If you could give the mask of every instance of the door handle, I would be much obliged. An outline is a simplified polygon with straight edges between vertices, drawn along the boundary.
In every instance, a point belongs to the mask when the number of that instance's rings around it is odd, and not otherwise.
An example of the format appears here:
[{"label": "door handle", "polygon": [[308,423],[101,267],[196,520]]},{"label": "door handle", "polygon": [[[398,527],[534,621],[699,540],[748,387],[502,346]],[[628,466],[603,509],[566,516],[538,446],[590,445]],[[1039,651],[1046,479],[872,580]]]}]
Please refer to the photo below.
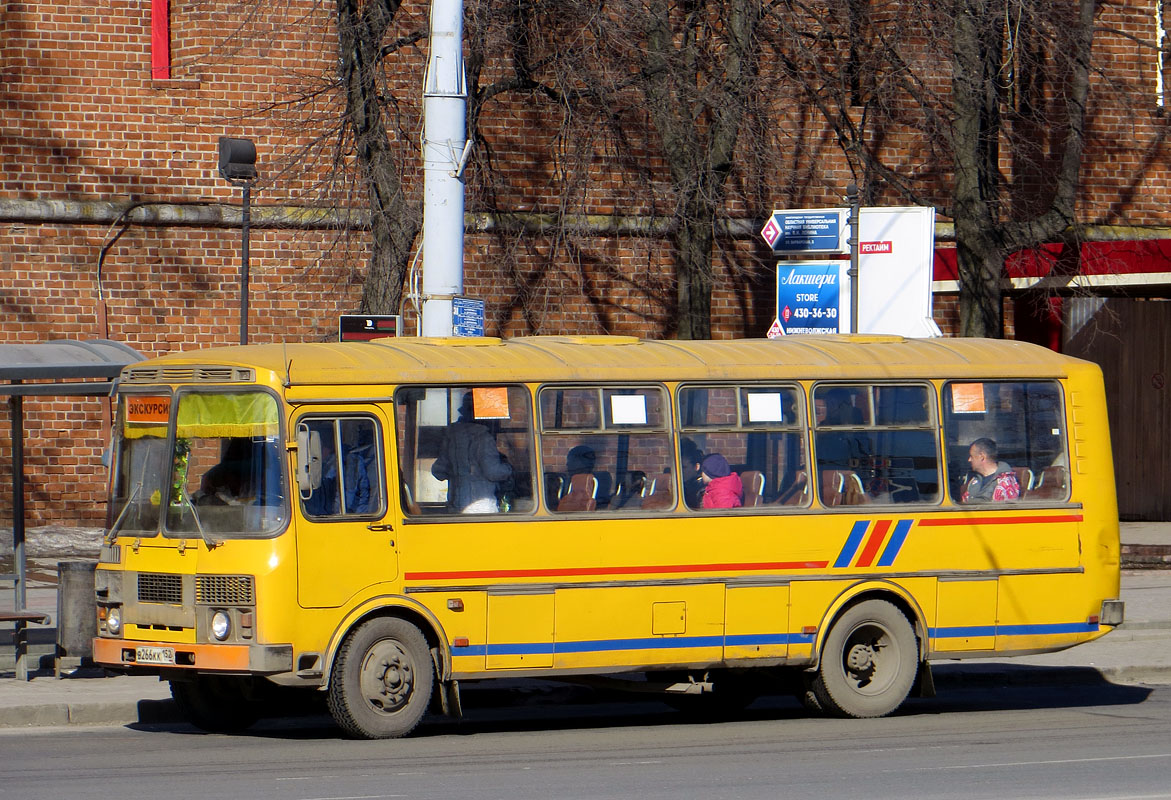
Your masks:
[{"label": "door handle", "polygon": [[393,531],[393,527],[391,524],[383,523],[372,523],[367,525],[367,529],[371,531]]}]

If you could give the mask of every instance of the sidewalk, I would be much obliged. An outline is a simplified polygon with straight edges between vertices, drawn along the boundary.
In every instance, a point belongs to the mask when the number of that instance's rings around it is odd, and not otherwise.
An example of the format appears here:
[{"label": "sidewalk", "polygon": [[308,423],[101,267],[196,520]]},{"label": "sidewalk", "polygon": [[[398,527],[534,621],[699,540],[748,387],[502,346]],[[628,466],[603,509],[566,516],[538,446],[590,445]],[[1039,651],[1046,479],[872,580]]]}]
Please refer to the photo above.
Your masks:
[{"label": "sidewalk", "polygon": [[[1126,569],[1122,576],[1122,598],[1126,604],[1126,623],[1100,640],[1056,653],[1015,658],[933,662],[933,673],[940,693],[956,685],[1048,684],[1107,680],[1116,683],[1171,684],[1171,569]],[[43,669],[29,682],[14,679],[10,660],[8,666],[0,666],[0,728],[92,724],[116,725],[179,721],[166,684],[152,677],[108,676],[96,669],[77,670],[72,677],[55,678],[51,669]],[[1129,547],[1158,548],[1171,555],[1171,524],[1123,524],[1123,536]],[[44,586],[29,589],[29,607],[56,616],[56,588]],[[34,652],[51,652],[52,629],[37,625],[29,629]]]}]

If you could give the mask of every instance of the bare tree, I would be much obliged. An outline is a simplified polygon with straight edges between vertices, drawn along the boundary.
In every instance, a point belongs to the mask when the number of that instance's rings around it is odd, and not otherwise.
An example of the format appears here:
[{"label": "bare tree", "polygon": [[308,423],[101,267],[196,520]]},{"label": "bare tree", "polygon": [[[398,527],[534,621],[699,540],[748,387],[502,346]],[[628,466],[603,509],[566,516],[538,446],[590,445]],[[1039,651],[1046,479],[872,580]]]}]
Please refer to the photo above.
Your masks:
[{"label": "bare tree", "polygon": [[371,232],[369,265],[364,284],[361,311],[371,313],[395,313],[399,310],[406,273],[409,267],[413,244],[421,225],[418,203],[409,199],[403,183],[404,155],[392,144],[384,116],[384,106],[393,95],[386,90],[385,57],[403,45],[423,37],[421,32],[387,43],[388,32],[400,5],[400,0],[337,0],[338,64],[340,87],[345,99],[345,128],[352,143],[359,176],[367,191]]},{"label": "bare tree", "polygon": [[[594,145],[602,131],[608,134],[612,161],[646,189],[647,198],[630,203],[666,209],[675,264],[675,333],[681,338],[710,338],[713,273],[717,220],[725,212],[726,185],[734,169],[743,126],[754,108],[758,71],[758,34],[762,7],[759,0],[706,0],[631,2],[627,0],[559,0],[545,5],[513,0],[497,6],[507,17],[493,21],[483,18],[480,29],[493,23],[498,30],[496,51],[507,53],[508,71],[494,81],[480,85],[483,43],[474,44],[469,64],[475,90],[471,111],[476,125],[485,103],[502,94],[514,99],[521,92],[531,102],[543,103],[560,116],[560,129],[554,137],[563,147],[555,159],[562,190],[586,181],[597,156]],[[574,250],[567,242],[562,254]]]},{"label": "bare tree", "polygon": [[[776,46],[790,78],[830,123],[868,200],[884,196],[934,205],[954,220],[960,284],[960,333],[969,336],[1002,336],[1002,283],[1006,255],[1055,240],[1075,224],[1078,186],[1085,143],[1091,54],[1098,0],[1061,4],[1038,0],[957,0],[947,3],[894,2],[876,5],[855,0],[830,0],[828,11],[797,0],[783,0]],[[912,129],[921,141],[919,152],[888,144],[888,136],[897,129]]]}]

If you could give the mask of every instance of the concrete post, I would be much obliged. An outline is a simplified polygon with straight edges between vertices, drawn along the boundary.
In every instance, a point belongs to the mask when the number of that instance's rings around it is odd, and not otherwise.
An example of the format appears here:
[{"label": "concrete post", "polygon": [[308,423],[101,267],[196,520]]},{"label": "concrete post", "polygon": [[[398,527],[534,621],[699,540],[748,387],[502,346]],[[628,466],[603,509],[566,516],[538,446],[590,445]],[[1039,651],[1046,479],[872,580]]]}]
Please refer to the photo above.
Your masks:
[{"label": "concrete post", "polygon": [[92,658],[92,640],[97,634],[95,595],[95,574],[96,562],[76,561],[58,562],[57,622],[57,656],[55,660],[55,672],[57,677],[81,666]]},{"label": "concrete post", "polygon": [[466,82],[462,48],[462,0],[434,0],[431,10],[430,51],[424,86],[424,139],[423,143],[424,179],[422,311],[420,331],[423,336],[451,336],[453,329],[452,298],[463,293],[464,195],[462,172],[468,156],[466,134]]}]

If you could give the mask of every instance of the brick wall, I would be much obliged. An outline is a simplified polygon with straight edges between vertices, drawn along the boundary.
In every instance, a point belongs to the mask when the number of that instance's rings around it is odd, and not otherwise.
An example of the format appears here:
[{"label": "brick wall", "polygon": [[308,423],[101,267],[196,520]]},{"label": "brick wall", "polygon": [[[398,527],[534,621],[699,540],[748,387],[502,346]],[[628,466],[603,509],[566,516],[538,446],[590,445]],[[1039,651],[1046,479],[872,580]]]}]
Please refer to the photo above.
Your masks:
[{"label": "brick wall", "polygon": [[[216,174],[216,141],[221,134],[254,138],[261,158],[254,203],[307,203],[349,197],[353,187],[329,182],[328,147],[338,99],[320,91],[337,61],[331,19],[315,0],[281,0],[253,6],[196,0],[171,0],[171,80],[151,80],[150,3],[137,0],[6,2],[0,11],[0,200],[161,201],[180,204],[239,203],[239,192]],[[0,342],[111,337],[151,355],[237,341],[239,322],[239,229],[186,226],[130,226],[98,261],[118,230],[106,223],[0,222]],[[481,233],[466,238],[465,293],[486,299],[488,333],[620,333],[654,337],[672,335],[676,315],[670,240],[660,237],[568,235],[560,238]],[[615,214],[663,214],[670,201],[667,171],[654,142],[638,138],[646,112],[635,103],[624,111],[628,138],[620,144],[596,130],[567,132],[555,103],[528,95],[493,100],[481,110],[481,141],[468,175],[468,209]],[[1154,54],[1119,31],[1153,41],[1150,2],[1130,0],[1105,7],[1098,32],[1096,87],[1083,189],[1085,221],[1167,226],[1167,125],[1154,96]],[[259,342],[332,338],[338,314],[357,310],[364,267],[362,234],[252,229],[249,340]],[[774,76],[764,75],[774,105],[746,127],[739,170],[729,180],[727,206],[732,215],[759,219],[768,208],[837,205],[852,176],[834,139],[796,92]],[[97,524],[104,490],[100,403],[37,400],[26,403],[30,523]],[[773,317],[775,271],[761,241],[721,241],[714,271],[713,330],[717,338],[763,335]],[[408,47],[393,56],[386,89],[399,99],[391,130],[406,153],[417,154],[424,47]],[[924,197],[942,197],[947,179],[912,117],[887,129],[881,151],[893,164],[923,165]],[[392,36],[426,23],[426,4],[405,5]],[[939,297],[935,308],[944,332],[955,332],[955,298]],[[404,176],[408,191],[417,196],[420,178],[417,157],[408,155]],[[0,454],[9,452],[6,406],[0,412]],[[874,203],[906,202],[879,185]],[[505,75],[502,64],[488,59],[484,79]],[[915,58],[940,57],[928,42],[921,42]],[[10,461],[0,458],[0,483],[10,481]]]}]

